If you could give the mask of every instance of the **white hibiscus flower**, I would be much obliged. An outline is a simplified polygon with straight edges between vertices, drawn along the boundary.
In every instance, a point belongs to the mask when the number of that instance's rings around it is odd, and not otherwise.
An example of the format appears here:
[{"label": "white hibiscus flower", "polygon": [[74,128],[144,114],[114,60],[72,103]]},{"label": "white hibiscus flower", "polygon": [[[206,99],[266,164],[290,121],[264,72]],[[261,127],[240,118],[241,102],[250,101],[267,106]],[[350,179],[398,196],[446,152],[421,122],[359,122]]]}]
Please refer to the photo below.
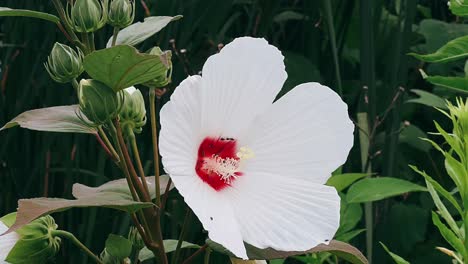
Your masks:
[{"label": "white hibiscus flower", "polygon": [[160,113],[161,119],[160,149],[165,170],[169,173],[176,187],[209,233],[210,239],[222,245],[238,257],[248,259],[244,242],[259,248],[271,248],[284,251],[297,251],[306,250],[332,239],[339,225],[340,199],[335,189],[324,185],[334,170],[345,162],[353,141],[353,125],[348,116],[347,106],[334,91],[318,83],[306,83],[298,86],[277,101],[273,102],[287,78],[281,52],[263,39],[242,37],[225,46],[220,53],[210,57],[205,64],[201,76],[190,76],[180,84]]},{"label": "white hibiscus flower", "polygon": [[[2,264],[9,263],[5,261],[5,260],[12,249],[20,238],[20,236],[15,232],[11,232],[11,233],[1,236],[0,237],[0,264]],[[0,221],[0,234],[2,234],[8,230],[8,228],[4,223]]]}]

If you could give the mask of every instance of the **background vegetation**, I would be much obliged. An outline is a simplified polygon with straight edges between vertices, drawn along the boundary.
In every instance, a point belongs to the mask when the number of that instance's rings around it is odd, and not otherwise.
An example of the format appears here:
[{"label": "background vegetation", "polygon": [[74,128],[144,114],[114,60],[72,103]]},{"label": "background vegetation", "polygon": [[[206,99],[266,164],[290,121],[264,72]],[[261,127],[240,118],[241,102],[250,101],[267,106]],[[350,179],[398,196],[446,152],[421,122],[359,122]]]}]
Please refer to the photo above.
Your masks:
[{"label": "background vegetation", "polygon": [[[148,12],[152,15],[184,15],[183,19],[173,23],[143,45],[142,51],[156,45],[175,52],[173,82],[158,102],[158,108],[164,104],[177,84],[189,74],[198,73],[207,57],[217,51],[220,43],[226,43],[239,36],[263,37],[282,50],[289,76],[281,95],[299,83],[316,81],[326,84],[342,95],[349,106],[351,119],[358,121],[358,113],[367,113],[370,128],[366,136],[360,138],[357,129],[355,145],[342,172],[372,172],[373,177],[384,176],[405,179],[424,186],[424,179],[409,168],[408,163],[424,169],[450,191],[453,187],[443,168],[443,160],[429,144],[418,139],[434,131],[433,119],[450,130],[448,121],[430,106],[440,106],[441,97],[451,99],[455,94],[440,87],[434,87],[423,80],[417,69],[424,68],[429,74],[456,75],[463,72],[463,64],[456,63],[426,66],[406,54],[412,51],[423,53],[433,52],[450,40],[468,34],[468,25],[448,11],[446,0],[335,0],[331,1],[281,0],[137,0],[137,20],[141,20]],[[94,186],[121,176],[98,146],[94,137],[76,134],[43,133],[20,129],[12,129],[0,132],[0,215],[15,211],[17,199],[41,196],[71,198],[71,185],[76,182]],[[25,110],[75,103],[71,86],[57,84],[51,80],[43,65],[55,41],[68,43],[61,32],[51,23],[27,18],[6,17],[0,20],[0,126]],[[434,205],[429,194],[425,192],[405,194],[375,202],[370,215],[372,224],[366,227],[364,205],[356,203],[343,212],[349,236],[341,239],[348,240],[364,252],[369,250],[365,236],[373,231],[372,247],[374,263],[393,263],[378,242],[382,242],[394,252],[413,263],[449,263],[449,259],[434,246],[446,246],[430,219]],[[126,235],[129,221],[123,213],[102,209],[75,209],[54,216],[62,229],[73,231],[90,248],[99,251],[109,233]],[[179,195],[173,191],[169,199],[170,214],[166,216],[182,223],[186,217],[193,227],[200,225],[194,216],[190,216]],[[2,0],[0,5],[55,13],[51,2],[40,0]],[[87,263],[81,252],[68,250],[66,245],[56,263]],[[151,143],[147,128],[139,142],[147,168],[151,167]],[[190,228],[185,241],[203,244],[204,234],[191,232],[200,228]],[[97,46],[103,47],[112,33],[110,28],[106,28],[107,32],[98,34]],[[166,237],[177,238],[181,228],[165,228]],[[313,260],[289,259],[284,263],[302,263]],[[211,263],[223,263],[221,256],[214,255]],[[184,250],[187,257],[191,250]]]}]

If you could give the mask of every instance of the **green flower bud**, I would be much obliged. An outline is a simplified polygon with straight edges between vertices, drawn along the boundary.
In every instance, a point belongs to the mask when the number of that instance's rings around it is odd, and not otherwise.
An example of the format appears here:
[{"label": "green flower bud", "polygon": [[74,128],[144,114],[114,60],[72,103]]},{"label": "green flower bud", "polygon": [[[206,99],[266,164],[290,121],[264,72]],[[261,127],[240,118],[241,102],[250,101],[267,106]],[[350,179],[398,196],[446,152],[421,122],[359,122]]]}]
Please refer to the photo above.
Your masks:
[{"label": "green flower bud", "polygon": [[[9,247],[9,252],[0,252],[0,262],[4,260],[9,263],[19,264],[34,263],[48,263],[48,261],[56,255],[60,248],[61,243],[61,239],[52,233],[58,228],[53,218],[49,216],[44,216],[19,229],[13,233],[5,235],[10,237],[10,241],[5,242],[13,245],[12,241],[14,241],[14,246]],[[0,225],[11,226],[15,221],[16,217],[16,213],[12,213],[0,219]],[[0,243],[3,247],[3,235],[0,239]],[[15,238],[15,240],[11,240],[12,234]]]},{"label": "green flower bud", "polygon": [[123,90],[124,96],[124,101],[121,112],[119,113],[122,129],[127,136],[130,130],[136,133],[142,133],[142,128],[146,123],[146,110],[143,96],[139,90],[133,87],[130,87]]},{"label": "green flower bud", "polygon": [[113,0],[110,5],[110,9],[108,17],[108,24],[118,28],[124,28],[128,26],[133,22],[135,15],[135,1],[125,0]]},{"label": "green flower bud", "polygon": [[113,89],[102,83],[96,80],[89,79],[87,80],[84,79],[80,81],[79,90],[79,94],[80,110],[89,120],[97,125],[101,125],[116,117],[120,111],[123,99],[122,93],[116,93]]},{"label": "green flower bud", "polygon": [[51,77],[54,81],[62,83],[66,83],[71,81],[79,76],[84,70],[82,62],[84,56],[81,50],[79,49],[76,51],[72,48],[66,45],[56,42],[54,45],[46,63],[44,64],[47,71]]},{"label": "green flower bud", "polygon": [[144,242],[140,234],[136,228],[132,226],[129,231],[128,238],[132,243],[133,247],[138,251],[142,250],[145,246]]},{"label": "green flower bud", "polygon": [[159,76],[143,84],[144,85],[151,88],[158,88],[163,87],[167,85],[171,82],[172,68],[172,60],[171,62],[172,55],[171,51],[162,51],[159,47],[155,47],[151,49],[148,53],[152,55],[159,55],[163,63],[166,67],[166,71],[165,71]]},{"label": "green flower bud", "polygon": [[101,261],[105,264],[130,264],[131,262],[129,258],[126,258],[122,260],[109,254],[105,248],[100,255],[100,257]]},{"label": "green flower bud", "polygon": [[76,0],[74,4],[71,9],[71,14],[68,18],[69,22],[72,26],[75,31],[80,32],[94,32],[104,26],[106,22],[107,18],[107,12],[108,0],[101,2],[97,0]]}]

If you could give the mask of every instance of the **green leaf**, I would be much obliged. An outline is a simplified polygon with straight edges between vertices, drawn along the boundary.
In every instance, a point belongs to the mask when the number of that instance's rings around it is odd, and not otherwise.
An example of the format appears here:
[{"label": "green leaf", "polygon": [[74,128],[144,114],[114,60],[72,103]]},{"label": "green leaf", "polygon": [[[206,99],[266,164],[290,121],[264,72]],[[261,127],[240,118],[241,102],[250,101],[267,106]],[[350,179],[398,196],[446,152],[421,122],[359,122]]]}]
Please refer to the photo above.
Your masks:
[{"label": "green leaf", "polygon": [[342,174],[334,175],[329,178],[326,184],[327,185],[335,187],[337,191],[341,191],[345,189],[351,185],[353,183],[358,180],[367,176],[370,176],[370,174],[362,173],[344,173],[346,174]]},{"label": "green leaf", "polygon": [[435,190],[451,203],[461,216],[462,214],[463,216],[462,210],[460,206],[453,196],[446,190],[436,181],[429,176],[428,174],[423,171],[420,171],[416,166],[410,165],[409,166],[409,167],[419,174],[425,178],[425,180],[433,186]]},{"label": "green leaf", "polygon": [[450,11],[455,15],[458,16],[468,16],[468,4],[463,0],[449,0],[448,4],[449,6]]},{"label": "green leaf", "polygon": [[83,63],[86,71],[92,78],[104,83],[116,92],[134,85],[144,83],[161,75],[165,75],[169,65],[165,54],[161,55],[162,56],[139,53],[134,47],[123,45],[92,52],[92,53],[85,57]]},{"label": "green leaf", "polygon": [[[413,204],[397,203],[388,203],[392,205],[387,211],[381,223],[384,228],[379,230],[379,236],[384,240],[387,245],[400,254],[408,254],[413,251],[418,244],[426,240],[427,236],[426,236],[428,228],[429,212],[430,211]],[[398,233],[394,231],[398,229]]]},{"label": "green leaf", "polygon": [[445,156],[445,167],[447,172],[454,182],[459,189],[460,193],[463,194],[467,186],[465,186],[465,182],[468,176],[464,166],[463,165],[463,164],[454,158],[448,153]]},{"label": "green leaf", "polygon": [[459,23],[449,23],[442,21],[434,19],[425,19],[420,22],[418,32],[424,36],[425,40],[425,44],[421,45],[421,49],[425,52],[433,52],[444,45],[448,42],[459,37],[463,36],[468,35],[468,25]]},{"label": "green leaf", "polygon": [[308,16],[298,12],[290,10],[286,10],[274,16],[273,21],[276,23],[283,23],[292,20],[308,20],[309,18]]},{"label": "green leaf", "polygon": [[[121,30],[117,36],[116,45],[127,45],[134,46],[142,42],[148,38],[155,34],[165,27],[172,21],[179,20],[183,16],[179,15],[174,17],[168,16],[154,16],[145,18],[143,22],[138,22],[131,25]],[[107,47],[110,47],[112,43],[112,36],[107,43]]]},{"label": "green leaf", "polygon": [[395,262],[397,264],[409,264],[411,263],[407,261],[401,257],[392,252],[381,242],[379,242],[381,245],[385,250],[392,258]]},{"label": "green leaf", "polygon": [[355,229],[357,230],[352,230],[348,232],[340,234],[337,234],[335,238],[340,241],[344,242],[348,242],[357,236],[367,230],[365,229]]},{"label": "green leaf", "polygon": [[[340,225],[338,230],[336,234],[337,236],[343,233],[350,231],[356,227],[356,226],[360,221],[363,213],[362,211],[362,207],[360,204],[354,203],[351,204],[347,203],[346,199],[342,197],[341,201],[340,216]],[[344,194],[339,195],[344,197]]]},{"label": "green leaf", "polygon": [[434,85],[436,85],[457,92],[467,94],[468,92],[468,78],[464,77],[456,77],[434,76],[429,76],[422,70],[420,70],[421,73],[423,78]]},{"label": "green leaf", "polygon": [[435,107],[441,109],[448,109],[447,105],[445,100],[440,97],[429,92],[428,92],[421,90],[414,89],[410,91],[420,96],[418,97],[420,98],[406,100],[406,103],[413,103],[422,104],[431,107]]},{"label": "green leaf", "polygon": [[[24,112],[13,119],[0,129],[0,131],[17,126],[33,130],[55,132],[85,133],[97,134],[97,129],[89,124],[91,123],[84,115],[80,114],[79,105],[69,105],[67,106],[60,106],[37,109]],[[79,114],[81,118],[78,117]]]},{"label": "green leaf", "polygon": [[123,237],[118,235],[110,234],[108,238],[105,243],[105,248],[108,254],[120,260],[122,260],[125,258],[130,256],[132,252],[132,242],[127,239]]},{"label": "green leaf", "polygon": [[412,125],[408,125],[410,126],[403,126],[400,135],[398,139],[400,143],[404,143],[417,149],[427,153],[431,150],[432,146],[430,143],[424,140],[421,140],[421,138],[425,138],[427,137],[426,133],[416,126]]},{"label": "green leaf", "polygon": [[[84,198],[88,196],[95,196],[101,193],[111,192],[114,193],[119,193],[130,196],[131,194],[127,184],[127,179],[119,179],[117,180],[111,181],[97,187],[91,187],[79,184],[75,184],[73,190],[73,196],[76,198]],[[155,182],[155,176],[146,177],[146,181],[148,186],[151,198],[153,199],[156,197]],[[164,194],[167,185],[170,179],[168,175],[160,175],[160,194]],[[174,187],[173,183],[168,190],[172,190]]]},{"label": "green leaf", "polygon": [[408,54],[411,55],[422,61],[434,63],[444,63],[454,61],[468,57],[468,36],[464,36],[453,40],[449,42],[440,48],[435,52],[430,54],[422,55],[413,53]]},{"label": "green leaf", "polygon": [[455,234],[460,237],[463,236],[460,229],[451,215],[441,200],[438,194],[435,189],[430,182],[426,180],[426,184],[429,192],[430,193],[435,205],[438,210],[439,213],[444,219],[448,224],[452,230]]},{"label": "green leaf", "polygon": [[[260,249],[248,244],[244,242],[247,252],[249,259],[265,260],[276,259],[282,259],[286,258],[290,256],[300,255],[310,253],[316,253],[327,252],[331,254],[335,255],[351,263],[356,264],[366,264],[369,262],[367,260],[361,252],[353,246],[341,241],[333,240],[327,245],[321,244],[309,250],[305,251],[278,251],[271,248]],[[226,249],[221,245],[209,239],[206,241],[210,248],[218,252],[225,254],[229,256],[234,257],[232,253]]]},{"label": "green leaf", "polygon": [[[154,203],[137,202],[133,200],[127,184],[125,180],[120,180],[121,187],[116,189],[116,181],[105,184],[97,188],[93,188],[80,184],[73,184],[73,196],[78,199],[72,200],[57,198],[46,198],[20,199],[18,202],[18,210],[15,224],[11,226],[7,232],[11,232],[16,230],[36,219],[42,216],[57,212],[64,211],[73,208],[100,207],[110,208],[133,213],[143,208],[152,207]],[[112,186],[109,188],[106,186]]]},{"label": "green leaf", "polygon": [[453,248],[464,256],[468,256],[466,251],[463,243],[460,238],[459,238],[448,228],[441,221],[437,213],[433,212],[432,213],[432,218],[433,222],[438,228],[441,234],[444,238]]},{"label": "green leaf", "polygon": [[[169,239],[163,241],[164,245],[165,252],[168,253],[175,251],[178,243],[178,240]],[[154,258],[154,254],[147,248],[145,247],[140,251],[139,255],[139,259],[141,262]],[[184,241],[183,240],[181,247],[182,248],[191,248],[196,249],[200,248],[200,246],[195,244]]]},{"label": "green leaf", "polygon": [[381,177],[377,178],[370,178],[364,179],[352,185],[349,190],[347,194],[347,203],[358,203],[376,201],[410,192],[419,191],[427,191],[426,188],[408,181],[400,179],[388,177]]},{"label": "green leaf", "polygon": [[5,16],[16,16],[27,17],[36,18],[52,22],[57,24],[60,23],[60,19],[56,16],[51,14],[35,11],[30,10],[18,9],[12,9],[4,7],[0,7],[0,17]]}]

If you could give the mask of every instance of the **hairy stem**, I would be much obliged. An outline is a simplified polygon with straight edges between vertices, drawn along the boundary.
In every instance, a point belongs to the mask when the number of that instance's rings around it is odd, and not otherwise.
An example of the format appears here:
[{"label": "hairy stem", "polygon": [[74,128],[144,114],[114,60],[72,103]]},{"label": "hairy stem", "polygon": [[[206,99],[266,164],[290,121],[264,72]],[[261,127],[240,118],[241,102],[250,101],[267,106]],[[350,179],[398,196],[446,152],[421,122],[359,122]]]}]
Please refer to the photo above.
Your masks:
[{"label": "hairy stem", "polygon": [[143,184],[143,186],[146,192],[149,194],[149,188],[146,179],[144,171],[139,153],[138,144],[137,146],[136,138],[133,132],[134,131],[130,131],[129,136],[130,143],[132,148],[133,154],[141,180]]},{"label": "hairy stem", "polygon": [[50,233],[54,236],[58,236],[67,239],[73,243],[76,246],[82,250],[92,259],[97,263],[99,264],[103,264],[103,263],[98,256],[97,256],[71,233],[61,230],[54,230]]},{"label": "hairy stem", "polygon": [[112,47],[115,46],[119,32],[120,31],[118,27],[114,27],[113,34],[112,43],[111,45]]},{"label": "hairy stem", "polygon": [[153,153],[154,163],[155,181],[156,201],[156,205],[160,206],[161,205],[160,192],[160,182],[159,161],[158,138],[157,132],[156,109],[156,99],[155,88],[150,88],[149,92],[150,104],[151,127],[152,131],[152,137]]}]

